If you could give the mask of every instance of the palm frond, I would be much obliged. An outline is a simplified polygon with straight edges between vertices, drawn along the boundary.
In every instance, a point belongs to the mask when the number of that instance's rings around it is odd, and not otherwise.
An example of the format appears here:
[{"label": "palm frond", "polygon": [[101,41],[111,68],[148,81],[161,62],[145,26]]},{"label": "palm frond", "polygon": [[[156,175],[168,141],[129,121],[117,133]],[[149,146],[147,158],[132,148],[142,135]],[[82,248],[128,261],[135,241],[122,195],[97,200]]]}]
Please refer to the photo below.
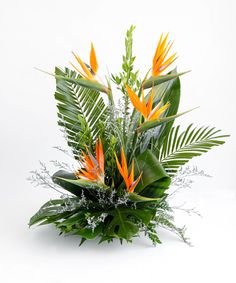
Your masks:
[{"label": "palm frond", "polygon": [[215,128],[203,127],[194,127],[193,129],[193,124],[190,124],[185,131],[180,133],[180,126],[174,127],[173,126],[171,130],[164,140],[159,152],[157,154],[161,163],[169,175],[172,176],[178,171],[179,167],[185,164],[194,157],[199,156],[208,151],[215,146],[217,146],[225,143],[224,138],[229,136],[227,135],[219,135],[220,130],[216,130]]},{"label": "palm frond", "polygon": [[[84,148],[85,145],[90,146],[99,134],[100,122],[104,122],[106,117],[105,113],[107,108],[99,92],[91,89],[82,87],[72,82],[56,78],[56,86],[55,99],[57,100],[58,116],[58,124],[64,128],[69,146],[71,147],[76,158],[78,158],[79,150]],[[75,79],[81,77],[76,72],[66,68],[64,71],[56,67],[55,72],[56,76],[66,76]]]}]

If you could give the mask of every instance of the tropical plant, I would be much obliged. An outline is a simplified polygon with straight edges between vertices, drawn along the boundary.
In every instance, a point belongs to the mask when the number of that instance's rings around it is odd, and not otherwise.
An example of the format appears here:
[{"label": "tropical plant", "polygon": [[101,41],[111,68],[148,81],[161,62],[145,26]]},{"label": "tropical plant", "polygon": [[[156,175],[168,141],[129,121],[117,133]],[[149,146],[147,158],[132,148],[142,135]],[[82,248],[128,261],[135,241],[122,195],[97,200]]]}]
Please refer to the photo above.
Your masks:
[{"label": "tropical plant", "polygon": [[[77,163],[77,169],[72,171],[60,170],[53,174],[52,183],[42,182],[47,185],[64,190],[62,198],[49,201],[30,219],[29,225],[38,224],[42,225],[52,223],[64,234],[73,234],[81,237],[81,244],[86,240],[100,237],[100,242],[106,241],[110,242],[115,239],[131,241],[142,232],[149,236],[154,244],[161,242],[157,234],[157,227],[163,227],[175,232],[185,241],[184,230],[176,227],[173,221],[173,212],[168,203],[168,191],[171,181],[181,167],[194,157],[198,156],[215,146],[223,144],[226,135],[219,135],[219,130],[207,127],[193,128],[192,124],[184,131],[179,133],[180,126],[173,127],[174,119],[188,112],[178,113],[178,109],[180,101],[180,77],[185,72],[177,73],[176,68],[163,76],[163,72],[176,60],[176,53],[168,56],[173,43],[168,40],[168,35],[161,35],[153,59],[152,66],[143,79],[139,79],[139,72],[134,70],[134,58],[132,51],[134,25],[126,33],[125,44],[125,53],[123,57],[122,71],[116,75],[106,77],[106,85],[97,77],[98,67],[97,58],[93,44],[91,43],[90,64],[86,64],[77,54],[73,52],[76,62],[71,64],[75,70],[55,68],[56,89],[55,96],[58,112],[58,123],[65,132],[68,145],[72,150],[75,159]],[[122,92],[122,108],[116,106],[112,86],[112,81],[116,87],[116,92]]]},{"label": "tropical plant", "polygon": [[194,157],[199,156],[208,151],[213,147],[221,145],[224,143],[223,138],[227,137],[227,135],[219,135],[220,130],[216,130],[215,128],[203,127],[194,127],[193,129],[193,124],[190,124],[185,131],[179,133],[180,126],[172,127],[169,133],[165,138],[160,149],[159,153],[157,152],[160,161],[163,166],[170,176],[174,175],[178,171],[179,167],[185,165],[188,161]]}]

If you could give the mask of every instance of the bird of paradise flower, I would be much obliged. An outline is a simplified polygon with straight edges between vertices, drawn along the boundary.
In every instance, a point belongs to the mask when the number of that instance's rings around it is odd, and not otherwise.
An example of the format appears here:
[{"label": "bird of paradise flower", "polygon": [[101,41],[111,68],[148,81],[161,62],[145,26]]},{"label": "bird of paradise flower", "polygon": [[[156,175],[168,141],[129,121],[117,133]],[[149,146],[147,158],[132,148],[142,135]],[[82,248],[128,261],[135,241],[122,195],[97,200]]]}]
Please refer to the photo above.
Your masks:
[{"label": "bird of paradise flower", "polygon": [[123,147],[122,146],[121,153],[121,165],[116,154],[115,155],[117,166],[118,169],[120,173],[123,178],[126,185],[126,188],[129,193],[132,193],[139,182],[141,178],[142,174],[142,172],[136,180],[134,180],[134,160],[132,160],[130,173],[128,172],[128,168],[126,159]]},{"label": "bird of paradise flower", "polygon": [[163,102],[162,99],[153,109],[153,100],[154,96],[154,92],[153,88],[152,91],[148,100],[148,102],[147,103],[144,96],[144,92],[142,90],[142,99],[140,100],[137,94],[127,85],[126,84],[126,89],[132,103],[135,109],[141,113],[145,119],[145,121],[151,121],[157,119],[169,108],[170,104],[169,102],[168,102],[162,106],[161,106]]},{"label": "bird of paradise flower", "polygon": [[173,41],[168,41],[168,38],[169,34],[166,34],[164,37],[164,34],[161,34],[155,53],[153,58],[152,67],[152,76],[154,77],[158,76],[172,64],[177,58],[177,53],[175,53],[171,56],[168,59],[167,57],[173,44]]},{"label": "bird of paradise flower", "polygon": [[97,59],[93,43],[91,43],[90,58],[90,66],[84,63],[78,55],[73,52],[72,53],[82,70],[81,70],[75,65],[71,62],[70,63],[79,73],[84,79],[91,81],[96,81],[95,77],[97,73],[98,69],[98,66]]},{"label": "bird of paradise flower", "polygon": [[104,183],[104,156],[102,143],[100,139],[96,139],[96,147],[95,152],[96,150],[96,156],[94,157],[92,153],[87,149],[87,154],[83,151],[82,150],[83,160],[81,161],[82,167],[82,168],[76,171],[75,174],[78,178],[86,180]]}]

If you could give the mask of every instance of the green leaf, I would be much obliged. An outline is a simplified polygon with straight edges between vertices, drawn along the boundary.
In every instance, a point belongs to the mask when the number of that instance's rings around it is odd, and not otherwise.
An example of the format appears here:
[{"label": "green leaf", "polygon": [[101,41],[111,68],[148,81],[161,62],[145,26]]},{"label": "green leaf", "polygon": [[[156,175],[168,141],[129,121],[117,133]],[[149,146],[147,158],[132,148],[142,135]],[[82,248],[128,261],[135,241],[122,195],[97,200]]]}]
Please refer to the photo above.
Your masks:
[{"label": "green leaf", "polygon": [[[177,114],[179,106],[180,100],[181,91],[180,86],[180,81],[179,77],[162,84],[154,87],[155,98],[162,99],[163,99],[163,104],[170,103],[170,107],[165,111],[165,117],[173,116]],[[172,120],[168,122],[161,125],[158,136],[156,142],[157,147],[160,148],[161,145],[163,141],[163,138],[168,134],[172,127],[174,122],[174,120]],[[176,73],[176,69],[172,71],[170,73]]]},{"label": "green leaf", "polygon": [[194,157],[199,156],[208,151],[212,148],[220,145],[225,143],[224,138],[228,137],[228,135],[217,135],[221,131],[214,128],[204,127],[197,127],[193,128],[193,124],[190,124],[184,132],[179,133],[180,126],[173,127],[169,133],[165,138],[159,153],[159,149],[156,150],[156,153],[159,157],[160,162],[168,173],[168,174],[173,175],[178,171],[179,167],[185,164]]},{"label": "green leaf", "polygon": [[160,198],[151,198],[147,197],[134,193],[130,193],[128,197],[132,202],[148,202],[153,201],[151,202],[155,201],[153,202],[159,201],[162,199]]},{"label": "green leaf", "polygon": [[166,189],[168,189],[170,182],[170,178],[155,155],[151,150],[147,149],[147,150],[137,157],[136,158],[136,167],[138,172],[136,172],[137,175],[141,173],[142,171],[142,176],[141,180],[135,189],[135,192],[142,195],[146,197],[155,198],[159,198],[163,196]]},{"label": "green leaf", "polygon": [[88,239],[84,238],[81,238],[81,240],[79,246],[80,246]]},{"label": "green leaf", "polygon": [[98,225],[97,225],[95,229],[94,230],[90,228],[77,228],[75,233],[74,234],[74,235],[78,235],[86,239],[86,240],[91,239],[89,240],[94,239],[100,234],[101,234],[103,226],[103,223],[102,223]]},{"label": "green leaf", "polygon": [[70,182],[67,180],[73,181],[77,180],[76,176],[72,173],[68,172],[64,170],[60,170],[55,173],[54,174],[52,177],[53,182],[59,185],[64,189],[77,196],[80,196],[84,187],[77,185],[72,182]]},{"label": "green leaf", "polygon": [[95,81],[92,81],[81,78],[82,77],[76,78],[72,78],[68,76],[55,75],[55,78],[58,80],[63,80],[67,82],[72,83],[79,86],[86,88],[87,88],[101,92],[107,93],[108,95],[109,91],[108,88],[105,86]]},{"label": "green leaf", "polygon": [[[64,217],[66,217],[73,213],[74,212],[69,211],[65,211],[65,212],[61,209],[64,207],[65,203],[65,199],[57,199],[55,200],[51,200],[47,202],[39,209],[37,213],[30,218],[29,225],[30,226],[40,223],[41,224],[47,224],[55,221]],[[46,220],[47,222],[44,221]]]},{"label": "green leaf", "polygon": [[[93,228],[88,226],[88,223],[86,219],[86,215],[89,213],[85,211],[79,211],[79,212],[64,220],[57,224],[57,228],[68,231],[72,234],[74,235],[78,235],[88,240],[89,239],[93,239],[97,237],[102,231],[104,224],[103,222],[97,223],[96,227]],[[89,212],[90,217],[94,217],[92,216],[98,217],[103,213],[101,212]]]},{"label": "green leaf", "polygon": [[[68,145],[72,148],[75,158],[79,159],[81,149],[85,149],[85,145],[90,146],[99,134],[100,130],[100,124],[105,122],[107,108],[103,100],[98,91],[86,88],[76,84],[74,80],[81,78],[77,73],[66,68],[65,71],[58,68],[55,69],[56,81],[56,86],[55,99],[57,100],[58,116],[59,120],[58,123],[66,132]],[[64,77],[68,77],[72,80],[65,80]]]},{"label": "green leaf", "polygon": [[76,179],[76,180],[64,178],[59,177],[55,177],[65,182],[66,183],[72,184],[80,188],[89,189],[108,189],[108,188],[105,184],[92,181],[80,179]]},{"label": "green leaf", "polygon": [[161,125],[165,123],[167,123],[174,120],[179,117],[190,112],[194,110],[199,107],[197,107],[189,110],[175,115],[162,118],[155,120],[144,122],[142,125],[141,123],[140,127],[136,130],[141,133],[141,132],[146,131],[153,128]]},{"label": "green leaf", "polygon": [[176,78],[180,76],[189,72],[189,71],[180,73],[173,74],[169,74],[161,76],[153,77],[152,77],[147,80],[146,79],[142,85],[143,88],[145,89],[150,88],[152,87],[163,83]]},{"label": "green leaf", "polygon": [[134,219],[138,222],[142,222],[147,225],[155,215],[155,210],[147,209],[137,209],[123,208],[121,207],[108,211],[108,215],[112,216],[112,220],[110,222],[107,226],[105,232],[107,236],[110,236],[118,238],[122,238],[128,240],[129,240],[138,233],[139,229],[138,223],[136,224],[134,220]]}]

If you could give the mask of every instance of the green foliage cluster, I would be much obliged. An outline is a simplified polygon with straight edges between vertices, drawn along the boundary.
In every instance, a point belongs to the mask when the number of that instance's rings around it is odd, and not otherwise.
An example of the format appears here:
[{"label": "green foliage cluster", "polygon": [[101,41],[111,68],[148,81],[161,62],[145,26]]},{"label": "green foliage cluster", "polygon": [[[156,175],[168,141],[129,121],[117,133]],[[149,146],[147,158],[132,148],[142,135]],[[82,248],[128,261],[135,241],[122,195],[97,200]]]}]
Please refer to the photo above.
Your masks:
[{"label": "green foliage cluster", "polygon": [[[199,156],[214,147],[223,144],[226,135],[222,135],[214,128],[189,126],[184,131],[180,131],[180,126],[173,127],[174,120],[183,113],[177,113],[180,101],[180,77],[183,73],[173,70],[166,75],[140,80],[138,71],[134,71],[134,64],[135,58],[132,52],[134,25],[126,32],[125,45],[125,52],[123,56],[122,71],[116,75],[111,75],[111,79],[123,96],[124,103],[122,113],[117,113],[110,82],[107,88],[95,82],[85,82],[78,73],[67,68],[63,69],[55,68],[56,87],[55,98],[57,102],[58,116],[58,124],[65,131],[68,145],[72,150],[76,160],[81,160],[81,151],[87,148],[94,153],[96,138],[102,139],[105,158],[105,181],[103,185],[85,180],[78,179],[74,173],[61,170],[52,175],[52,181],[70,195],[63,198],[52,200],[43,205],[39,210],[30,220],[30,225],[41,224],[39,225],[53,224],[59,229],[61,234],[73,234],[81,237],[81,244],[86,240],[93,239],[99,237],[101,242],[109,242],[115,239],[130,241],[144,231],[154,244],[161,243],[157,233],[157,227],[163,227],[174,232],[187,243],[188,241],[184,235],[184,228],[177,228],[174,223],[173,212],[168,204],[168,191],[172,178],[181,167],[194,157]],[[131,114],[129,97],[125,88],[126,83],[140,94],[142,89],[148,89],[153,88],[154,94],[153,108],[161,101],[170,102],[170,106],[163,116],[158,120],[144,122],[139,112],[135,108]],[[123,146],[129,167],[133,159],[135,162],[135,177],[142,173],[141,180],[133,193],[128,193],[117,168],[114,153],[118,155]],[[101,95],[101,91],[107,94],[108,104]],[[146,95],[146,100],[150,95],[150,90]]]}]

